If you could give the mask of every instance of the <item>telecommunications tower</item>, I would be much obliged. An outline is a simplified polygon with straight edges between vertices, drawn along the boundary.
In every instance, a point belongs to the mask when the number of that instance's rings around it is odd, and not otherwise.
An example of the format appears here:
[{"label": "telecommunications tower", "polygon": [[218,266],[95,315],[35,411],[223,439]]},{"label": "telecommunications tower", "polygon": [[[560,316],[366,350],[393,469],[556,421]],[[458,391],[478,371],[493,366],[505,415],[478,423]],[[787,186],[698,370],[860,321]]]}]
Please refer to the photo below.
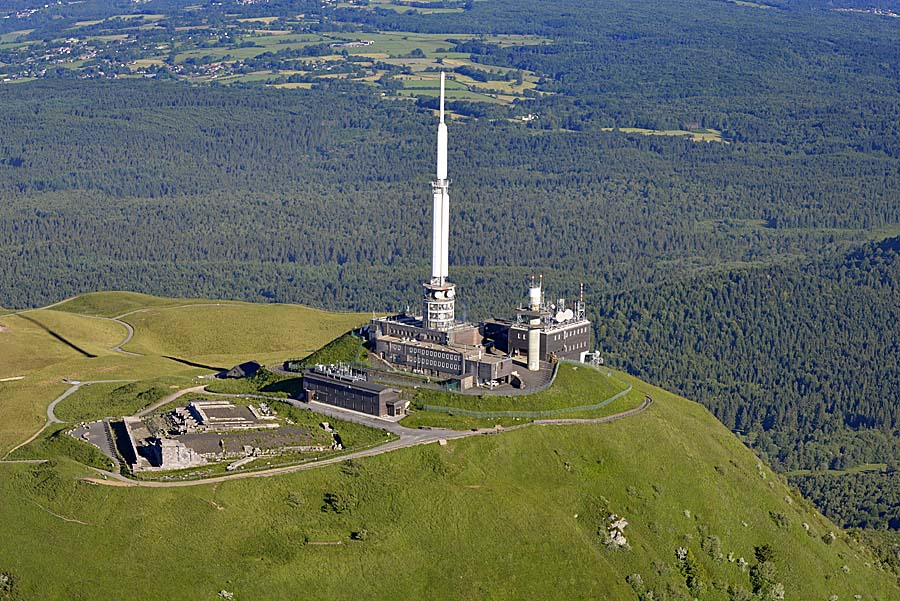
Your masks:
[{"label": "telecommunications tower", "polygon": [[445,74],[441,71],[440,82],[440,119],[438,124],[436,179],[432,182],[433,202],[433,230],[432,271],[430,280],[424,284],[423,315],[423,326],[428,329],[446,331],[454,325],[455,317],[455,284],[448,282],[449,210],[449,182],[447,170],[448,144],[447,126],[444,121],[444,106]]}]

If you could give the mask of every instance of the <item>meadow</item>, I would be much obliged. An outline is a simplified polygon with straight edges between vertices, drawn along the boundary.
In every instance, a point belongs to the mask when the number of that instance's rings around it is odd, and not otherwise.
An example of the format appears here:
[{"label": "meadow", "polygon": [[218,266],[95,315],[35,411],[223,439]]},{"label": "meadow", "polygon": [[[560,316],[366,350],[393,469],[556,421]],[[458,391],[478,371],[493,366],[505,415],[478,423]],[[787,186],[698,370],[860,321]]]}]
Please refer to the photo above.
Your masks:
[{"label": "meadow", "polygon": [[147,355],[163,355],[216,367],[229,368],[238,363],[253,359],[260,361],[282,361],[288,357],[304,357],[341,334],[366,322],[367,315],[358,313],[331,313],[294,305],[257,305],[246,303],[224,303],[199,306],[152,308],[131,314],[123,318],[137,330],[135,336],[125,349]]},{"label": "meadow", "polygon": [[[23,597],[105,599],[123,590],[151,590],[159,597],[213,599],[222,590],[238,599],[328,599],[354,597],[395,600],[397,593],[439,599],[603,598],[629,599],[653,590],[655,598],[749,599],[754,550],[764,546],[772,585],[782,583],[786,598],[895,599],[899,593],[894,575],[877,567],[868,549],[839,530],[765,467],[702,407],[623,375],[640,394],[650,394],[657,402],[641,416],[608,424],[525,429],[406,450],[301,473],[184,488],[138,489],[100,486],[78,480],[86,469],[64,459],[41,465],[2,465],[0,518],[7,544],[0,546],[0,570],[12,572]],[[626,518],[627,549],[610,549],[604,543],[611,513]],[[685,563],[675,556],[679,547],[690,551],[692,589],[687,586]],[[79,557],[80,569],[72,569],[70,557]]]},{"label": "meadow", "polygon": [[613,128],[607,127],[600,130],[603,131],[618,131],[628,134],[637,134],[649,136],[665,136],[684,137],[696,142],[713,142],[730,143],[723,139],[721,131],[707,128],[694,130],[673,129],[667,130],[662,130],[632,127]]},{"label": "meadow", "polygon": [[[225,368],[249,359],[281,361],[304,356],[366,320],[363,314],[328,313],[297,305],[254,305],[247,303],[210,306],[209,300],[164,298],[124,292],[112,292],[81,295],[50,308],[0,317],[0,379],[23,378],[0,383],[0,457],[33,434],[45,423],[47,405],[70,387],[63,380],[142,380],[148,389],[195,386],[194,376],[211,373],[210,363],[222,362]],[[73,421],[128,412],[144,402],[138,393],[107,398],[104,394],[123,386],[98,384],[85,387],[70,403],[59,405],[60,418]],[[126,318],[135,325],[136,335],[127,349],[137,354],[128,355],[111,350],[127,337],[126,327],[108,318],[131,312]]]}]

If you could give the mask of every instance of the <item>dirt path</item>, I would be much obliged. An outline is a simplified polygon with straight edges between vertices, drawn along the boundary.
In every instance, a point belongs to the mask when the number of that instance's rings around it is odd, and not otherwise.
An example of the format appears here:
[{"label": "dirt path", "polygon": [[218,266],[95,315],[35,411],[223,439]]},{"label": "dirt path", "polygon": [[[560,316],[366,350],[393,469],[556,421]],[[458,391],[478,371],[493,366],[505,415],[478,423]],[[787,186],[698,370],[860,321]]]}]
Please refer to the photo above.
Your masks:
[{"label": "dirt path", "polygon": [[182,396],[192,393],[204,393],[205,385],[200,385],[175,392],[163,398],[152,405],[135,414],[135,417],[145,417],[160,407],[170,403]]}]

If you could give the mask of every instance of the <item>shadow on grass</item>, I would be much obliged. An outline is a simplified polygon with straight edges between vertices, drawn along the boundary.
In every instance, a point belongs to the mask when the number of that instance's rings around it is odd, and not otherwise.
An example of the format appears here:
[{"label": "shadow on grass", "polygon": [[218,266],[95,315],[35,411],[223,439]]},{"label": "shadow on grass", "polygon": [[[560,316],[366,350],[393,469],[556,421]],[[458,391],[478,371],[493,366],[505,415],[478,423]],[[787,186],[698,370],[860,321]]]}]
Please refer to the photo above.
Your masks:
[{"label": "shadow on grass", "polygon": [[171,356],[162,356],[165,358],[187,366],[201,368],[210,370],[215,371],[218,373],[227,371],[227,368],[211,366]]},{"label": "shadow on grass", "polygon": [[18,314],[19,317],[37,326],[46,332],[54,338],[87,358],[96,358],[97,355],[88,352],[65,338],[33,318],[24,314]]},{"label": "shadow on grass", "polygon": [[273,393],[284,392],[288,393],[291,398],[299,399],[303,396],[302,378],[298,377],[278,381],[267,385],[260,389],[260,392],[269,392]]}]

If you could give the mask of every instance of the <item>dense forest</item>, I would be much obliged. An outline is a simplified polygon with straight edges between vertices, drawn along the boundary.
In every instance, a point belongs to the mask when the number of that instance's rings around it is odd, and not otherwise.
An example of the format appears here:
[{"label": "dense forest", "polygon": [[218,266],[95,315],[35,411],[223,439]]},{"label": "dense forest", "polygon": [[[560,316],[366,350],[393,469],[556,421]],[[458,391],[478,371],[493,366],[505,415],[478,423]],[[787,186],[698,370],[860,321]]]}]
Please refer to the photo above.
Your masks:
[{"label": "dense forest", "polygon": [[[892,238],[851,252],[784,266],[743,269],[705,275],[665,285],[611,295],[597,311],[598,334],[608,361],[702,402],[778,470],[815,470],[814,474],[790,479],[835,519],[849,526],[898,528],[896,471],[900,456],[900,366],[897,361],[900,346],[900,239]],[[891,473],[826,474],[824,470],[844,470],[869,463],[887,463]]]},{"label": "dense forest", "polygon": [[[0,192],[7,201],[0,207],[0,304],[13,307],[36,305],[95,288],[134,288],[154,292],[307,302],[334,308],[386,309],[415,300],[429,250],[428,178],[432,167],[434,117],[410,103],[384,102],[368,89],[338,82],[304,94],[252,88],[198,88],[158,82],[46,82],[0,87]],[[697,144],[686,140],[591,130],[578,132],[531,129],[505,121],[469,120],[452,124],[453,271],[473,318],[508,309],[521,295],[521,284],[530,272],[544,272],[554,290],[574,291],[582,280],[593,294],[634,287],[721,264],[785,260],[867,235],[864,229],[894,224],[900,207],[888,200],[896,185],[896,161],[857,153],[842,161],[828,154],[792,156],[744,144]]]},{"label": "dense forest", "polygon": [[[451,276],[461,285],[461,317],[471,319],[509,313],[530,274],[541,272],[551,293],[566,296],[585,283],[600,346],[609,362],[701,401],[780,471],[837,469],[900,460],[899,266],[897,234],[900,230],[900,123],[897,119],[900,60],[896,19],[834,10],[880,6],[878,2],[764,2],[769,8],[709,0],[577,2],[497,1],[462,3],[462,12],[432,14],[281,0],[263,5],[215,4],[201,17],[179,0],[149,0],[140,9],[172,14],[164,27],[206,26],[227,14],[288,15],[303,11],[320,20],[309,29],[459,33],[515,33],[542,36],[548,43],[521,46],[460,39],[448,51],[467,52],[482,68],[465,68],[477,78],[497,67],[534,72],[540,91],[510,105],[457,102],[450,132],[452,221]],[[306,303],[335,309],[388,310],[416,302],[427,264],[434,135],[433,102],[384,99],[392,78],[366,86],[337,80],[317,83],[309,90],[281,90],[252,85],[196,86],[160,80],[77,81],[71,72],[49,72],[40,81],[0,86],[0,305],[15,308],[41,305],[92,289],[127,289],[160,294]],[[816,473],[797,484],[828,509],[846,488],[861,501],[831,514],[847,525],[895,526],[896,496],[874,497],[891,475],[867,473],[847,477]],[[32,41],[50,40],[79,20],[109,17],[132,3],[92,1],[49,7],[16,21]],[[635,127],[657,130],[712,128],[722,131],[723,143],[623,131]],[[249,62],[266,69],[279,57],[263,56]],[[515,118],[527,112],[540,116],[527,124]],[[13,11],[36,4],[14,0]]]},{"label": "dense forest", "polygon": [[900,484],[897,477],[897,471],[894,469],[886,473],[844,473],[836,475],[821,473],[790,477],[790,482],[798,487],[803,494],[817,505],[824,513],[837,522],[849,527],[900,530],[900,514],[896,511],[900,503]]}]

